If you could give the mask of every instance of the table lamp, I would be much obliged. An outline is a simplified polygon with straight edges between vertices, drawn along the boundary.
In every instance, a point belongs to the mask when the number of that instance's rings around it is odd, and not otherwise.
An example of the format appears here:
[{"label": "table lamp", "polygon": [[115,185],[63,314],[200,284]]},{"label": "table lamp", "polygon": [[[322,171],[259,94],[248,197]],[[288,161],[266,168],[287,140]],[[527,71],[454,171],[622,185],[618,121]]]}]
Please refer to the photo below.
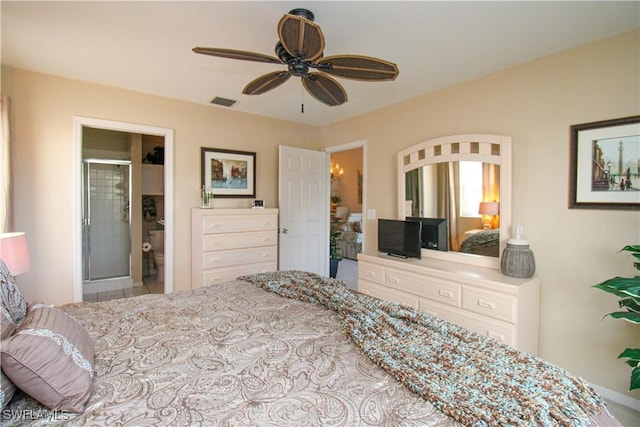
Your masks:
[{"label": "table lamp", "polygon": [[16,276],[30,270],[30,260],[25,232],[14,232],[12,233],[0,233],[0,257],[7,267],[12,276]]}]

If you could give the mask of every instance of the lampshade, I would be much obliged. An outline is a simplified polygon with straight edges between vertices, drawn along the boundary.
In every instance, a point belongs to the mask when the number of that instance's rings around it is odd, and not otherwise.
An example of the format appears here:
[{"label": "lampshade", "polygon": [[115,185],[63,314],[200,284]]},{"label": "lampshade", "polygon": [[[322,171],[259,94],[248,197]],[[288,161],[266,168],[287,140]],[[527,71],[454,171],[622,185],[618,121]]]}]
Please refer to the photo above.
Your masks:
[{"label": "lampshade", "polygon": [[484,215],[489,215],[491,216],[498,215],[499,211],[499,202],[481,202],[479,205],[479,209],[478,213]]},{"label": "lampshade", "polygon": [[30,270],[30,261],[26,237],[25,233],[21,232],[15,232],[13,233],[0,233],[0,257],[7,267],[12,276],[16,276]]}]

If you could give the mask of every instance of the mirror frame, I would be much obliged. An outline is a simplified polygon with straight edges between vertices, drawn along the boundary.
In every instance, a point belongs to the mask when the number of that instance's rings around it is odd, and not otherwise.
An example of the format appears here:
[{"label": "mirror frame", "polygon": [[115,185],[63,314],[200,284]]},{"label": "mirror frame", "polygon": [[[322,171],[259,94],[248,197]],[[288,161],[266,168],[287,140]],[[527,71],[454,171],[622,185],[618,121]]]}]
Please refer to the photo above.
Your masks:
[{"label": "mirror frame", "polygon": [[407,148],[398,153],[397,164],[398,195],[397,200],[397,218],[404,220],[406,191],[405,173],[423,166],[450,161],[478,161],[500,165],[500,236],[499,257],[494,257],[456,252],[444,252],[426,249],[422,249],[422,258],[442,259],[465,264],[500,269],[502,253],[510,236],[511,222],[511,138],[507,136],[487,134],[464,134],[441,137],[425,141]]}]

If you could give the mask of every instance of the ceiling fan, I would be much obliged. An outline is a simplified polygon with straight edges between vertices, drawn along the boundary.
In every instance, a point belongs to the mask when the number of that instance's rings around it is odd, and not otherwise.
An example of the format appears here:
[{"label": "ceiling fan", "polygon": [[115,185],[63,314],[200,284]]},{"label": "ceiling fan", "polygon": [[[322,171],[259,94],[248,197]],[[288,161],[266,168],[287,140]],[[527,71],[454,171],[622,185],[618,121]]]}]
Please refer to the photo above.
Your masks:
[{"label": "ceiling fan", "polygon": [[[380,59],[357,55],[338,55],[323,57],[325,39],[320,26],[315,23],[313,13],[305,9],[298,8],[292,10],[281,18],[277,27],[279,39],[275,47],[276,57],[242,50],[200,47],[192,48],[195,53],[242,60],[287,65],[287,70],[271,72],[256,78],[244,87],[242,94],[259,95],[280,86],[292,76],[300,77],[304,88],[317,100],[329,106],[341,105],[347,101],[347,94],[341,85],[327,74],[339,77],[363,81],[380,81],[395,80],[399,72],[396,64]],[[310,68],[318,71],[311,73]]]}]

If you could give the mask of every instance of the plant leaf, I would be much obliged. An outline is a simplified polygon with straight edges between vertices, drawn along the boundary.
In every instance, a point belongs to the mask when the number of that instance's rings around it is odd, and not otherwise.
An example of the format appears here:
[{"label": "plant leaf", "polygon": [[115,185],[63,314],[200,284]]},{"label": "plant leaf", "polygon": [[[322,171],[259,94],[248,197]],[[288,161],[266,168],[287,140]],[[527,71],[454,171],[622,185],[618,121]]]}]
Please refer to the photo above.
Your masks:
[{"label": "plant leaf", "polygon": [[636,312],[640,313],[640,300],[634,298],[628,297],[630,298],[625,298],[620,300],[618,305],[622,308],[626,308],[630,311]]},{"label": "plant leaf", "polygon": [[627,348],[617,357],[620,358],[625,358],[633,360],[633,361],[640,362],[640,348]]},{"label": "plant leaf", "polygon": [[640,313],[630,312],[627,311],[623,312],[616,312],[608,313],[609,316],[613,318],[625,320],[635,324],[640,324]]},{"label": "plant leaf", "polygon": [[636,366],[636,367],[632,369],[630,382],[630,386],[629,390],[640,389],[640,366]]},{"label": "plant leaf", "polygon": [[620,251],[620,252],[623,251],[636,252],[640,253],[640,245],[625,245]]},{"label": "plant leaf", "polygon": [[630,296],[640,298],[640,276],[636,276],[631,278],[626,278],[617,276],[593,286],[597,288],[623,298]]}]

